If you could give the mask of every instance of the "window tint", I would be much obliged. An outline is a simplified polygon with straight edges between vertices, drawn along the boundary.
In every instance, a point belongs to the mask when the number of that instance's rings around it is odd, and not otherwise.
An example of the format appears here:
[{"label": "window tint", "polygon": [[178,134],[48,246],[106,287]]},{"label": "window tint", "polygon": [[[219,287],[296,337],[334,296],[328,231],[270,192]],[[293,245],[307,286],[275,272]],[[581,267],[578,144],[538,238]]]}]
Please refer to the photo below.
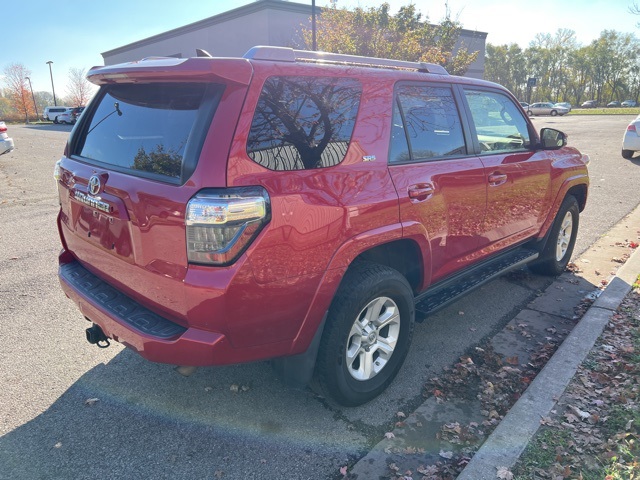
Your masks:
[{"label": "window tint", "polygon": [[159,175],[173,179],[180,179],[185,150],[207,87],[203,84],[182,84],[113,85],[106,87],[99,104],[95,110],[75,151],[82,157],[143,174]]},{"label": "window tint", "polygon": [[[404,85],[397,89],[397,96],[399,104],[394,113],[391,154],[390,161],[395,162],[406,160],[408,155],[411,160],[427,159],[440,157],[457,156],[466,154],[466,148],[459,115],[456,106],[451,90],[446,87]],[[410,155],[402,151],[402,143],[400,138],[403,129],[410,145]]]},{"label": "window tint", "polygon": [[505,95],[494,92],[466,90],[465,94],[470,107],[478,139],[482,154],[488,154],[506,152],[525,149],[531,144],[526,120],[512,101]]},{"label": "window tint", "polygon": [[321,168],[336,165],[345,158],[353,130],[361,96],[361,85],[357,80],[345,78],[301,77],[272,77],[265,82],[256,109],[250,131],[247,146],[247,153],[252,160],[272,170],[293,170]]}]

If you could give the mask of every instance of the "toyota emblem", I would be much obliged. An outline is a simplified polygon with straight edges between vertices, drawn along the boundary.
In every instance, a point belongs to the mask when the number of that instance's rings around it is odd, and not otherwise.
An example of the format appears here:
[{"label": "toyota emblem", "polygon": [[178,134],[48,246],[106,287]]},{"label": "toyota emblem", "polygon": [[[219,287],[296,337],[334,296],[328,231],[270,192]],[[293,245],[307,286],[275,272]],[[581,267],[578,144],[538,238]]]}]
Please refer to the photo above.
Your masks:
[{"label": "toyota emblem", "polygon": [[90,194],[94,196],[100,193],[101,187],[101,181],[99,177],[100,176],[94,175],[89,179],[88,187],[88,191]]}]

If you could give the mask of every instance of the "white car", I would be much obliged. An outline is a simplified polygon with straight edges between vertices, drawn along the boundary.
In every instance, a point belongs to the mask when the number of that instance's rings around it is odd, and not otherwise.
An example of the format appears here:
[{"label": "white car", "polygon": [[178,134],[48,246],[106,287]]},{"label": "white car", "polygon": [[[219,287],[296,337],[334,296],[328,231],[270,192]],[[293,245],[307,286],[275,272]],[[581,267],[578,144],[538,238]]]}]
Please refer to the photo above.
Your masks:
[{"label": "white car", "polygon": [[7,128],[5,122],[0,121],[0,155],[8,153],[14,149],[14,143],[13,139],[8,136],[7,132]]},{"label": "white car", "polygon": [[623,137],[621,154],[624,159],[631,159],[636,151],[640,151],[640,115],[638,115],[627,127]]}]

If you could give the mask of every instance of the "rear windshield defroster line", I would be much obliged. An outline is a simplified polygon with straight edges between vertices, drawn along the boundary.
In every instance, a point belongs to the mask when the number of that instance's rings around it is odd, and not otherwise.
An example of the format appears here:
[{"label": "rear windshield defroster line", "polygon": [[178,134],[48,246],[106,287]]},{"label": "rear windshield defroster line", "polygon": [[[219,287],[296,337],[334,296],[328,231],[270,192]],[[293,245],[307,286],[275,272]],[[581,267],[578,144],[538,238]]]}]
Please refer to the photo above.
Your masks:
[{"label": "rear windshield defroster line", "polygon": [[182,185],[195,169],[205,136],[224,87],[220,85],[197,83],[154,83],[150,84],[124,84],[104,86],[93,102],[72,146],[72,154],[89,163],[134,175]]}]

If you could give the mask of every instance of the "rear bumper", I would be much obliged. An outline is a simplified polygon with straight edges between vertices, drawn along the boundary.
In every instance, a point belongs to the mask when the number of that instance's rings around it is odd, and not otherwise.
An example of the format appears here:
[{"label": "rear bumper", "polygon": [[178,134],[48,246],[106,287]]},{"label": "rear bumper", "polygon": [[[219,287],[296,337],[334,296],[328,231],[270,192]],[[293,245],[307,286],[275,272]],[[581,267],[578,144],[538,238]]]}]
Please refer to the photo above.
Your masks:
[{"label": "rear bumper", "polygon": [[0,138],[0,155],[7,153],[8,153],[14,149],[14,142],[12,138]]},{"label": "rear bumper", "polygon": [[640,151],[640,137],[637,133],[633,132],[626,132],[623,138],[622,149],[636,151]]},{"label": "rear bumper", "polygon": [[103,281],[83,267],[79,262],[74,261],[59,266],[59,278],[62,288],[66,295],[76,303],[85,317],[102,328],[107,336],[138,352],[142,357],[155,362],[189,366],[221,365],[253,360],[255,352],[237,350],[232,348],[225,335],[200,329],[183,327],[153,312]]}]

